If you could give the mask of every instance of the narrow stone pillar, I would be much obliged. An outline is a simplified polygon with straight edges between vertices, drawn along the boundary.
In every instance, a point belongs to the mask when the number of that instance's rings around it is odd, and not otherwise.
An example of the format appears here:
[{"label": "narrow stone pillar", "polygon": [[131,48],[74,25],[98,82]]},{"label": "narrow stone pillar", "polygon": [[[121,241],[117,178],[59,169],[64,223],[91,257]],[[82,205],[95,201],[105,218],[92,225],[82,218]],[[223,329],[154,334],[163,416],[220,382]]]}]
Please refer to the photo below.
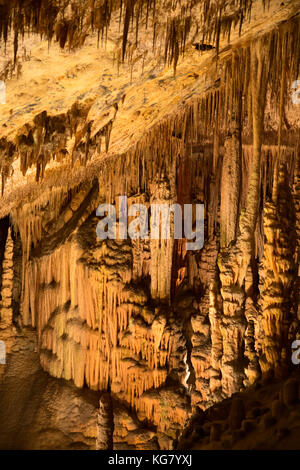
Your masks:
[{"label": "narrow stone pillar", "polygon": [[12,323],[13,310],[12,309],[12,301],[13,279],[13,243],[11,235],[11,230],[9,227],[6,243],[4,257],[2,267],[2,286],[1,293],[0,310],[1,328],[9,327]]},{"label": "narrow stone pillar", "polygon": [[241,134],[239,122],[233,120],[230,127],[224,146],[224,155],[222,168],[221,185],[220,227],[220,240],[221,248],[226,247],[233,241],[236,239],[237,231],[239,207],[241,176]]}]

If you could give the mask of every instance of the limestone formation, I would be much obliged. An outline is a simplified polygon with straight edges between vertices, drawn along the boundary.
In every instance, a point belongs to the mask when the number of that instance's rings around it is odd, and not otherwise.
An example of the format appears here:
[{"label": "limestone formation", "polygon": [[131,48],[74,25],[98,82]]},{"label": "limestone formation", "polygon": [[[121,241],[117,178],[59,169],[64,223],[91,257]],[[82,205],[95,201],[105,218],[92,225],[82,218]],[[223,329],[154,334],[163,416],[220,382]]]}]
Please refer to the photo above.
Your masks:
[{"label": "limestone formation", "polygon": [[[260,434],[274,428],[275,441],[282,444],[300,415],[290,409],[298,404],[298,379],[292,359],[292,341],[299,340],[300,178],[300,111],[298,86],[300,58],[300,1],[202,0],[64,0],[0,0],[0,79],[6,83],[6,104],[0,104],[0,340],[5,342],[7,364],[0,364],[0,407],[10,425],[6,432],[0,422],[0,447],[45,448],[48,437],[50,448],[136,449],[213,448],[232,448],[239,444],[256,448],[248,436],[258,428],[257,443],[265,443]],[[189,250],[190,237],[174,208],[185,215],[188,204],[204,206],[204,246]],[[123,196],[140,217],[143,205],[147,212],[144,222],[156,232],[137,238],[123,235],[133,222],[142,233],[141,221],[130,213],[125,223],[120,200]],[[110,204],[116,208],[115,238],[99,238],[99,205]],[[169,237],[162,239],[165,220],[154,211],[163,207],[170,208]],[[251,399],[260,387],[270,387],[270,396],[255,405]],[[15,431],[23,415],[26,431]],[[192,231],[197,230],[196,210],[192,214]],[[6,404],[11,394],[16,413]],[[38,404],[38,387],[45,393]]]},{"label": "limestone formation", "polygon": [[99,409],[97,422],[98,434],[96,444],[96,450],[111,450],[113,447],[113,410],[111,396],[107,393],[102,395],[99,404]]}]

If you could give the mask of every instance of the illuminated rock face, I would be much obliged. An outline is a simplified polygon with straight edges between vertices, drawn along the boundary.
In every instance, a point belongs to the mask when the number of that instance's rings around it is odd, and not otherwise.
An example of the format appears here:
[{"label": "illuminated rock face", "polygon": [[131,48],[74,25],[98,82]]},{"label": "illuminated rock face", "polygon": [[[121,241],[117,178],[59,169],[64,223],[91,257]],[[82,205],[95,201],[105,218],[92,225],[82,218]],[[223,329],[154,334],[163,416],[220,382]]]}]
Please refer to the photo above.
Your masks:
[{"label": "illuminated rock face", "polygon": [[109,394],[104,393],[101,397],[99,405],[99,409],[97,422],[98,434],[96,444],[96,450],[105,450],[112,449],[113,443],[113,406],[111,398]]},{"label": "illuminated rock face", "polygon": [[[214,2],[206,1],[203,21],[209,24],[203,32],[206,41],[214,41],[218,51],[208,49],[195,67],[195,48],[187,39],[196,30],[196,11],[189,17],[183,1],[167,20],[158,20],[164,1],[152,12],[153,19],[146,33],[144,3],[126,2],[122,40],[118,35],[119,2],[102,2],[112,7],[104,17],[98,2],[91,2],[88,11],[98,34],[110,26],[115,48],[113,49],[108,39],[108,60],[113,71],[107,82],[94,83],[95,69],[83,85],[88,70],[95,65],[94,45],[82,45],[92,25],[77,3],[51,21],[62,49],[67,44],[78,56],[66,55],[54,49],[70,90],[64,90],[61,101],[66,101],[55,112],[46,98],[33,113],[20,118],[20,109],[0,130],[1,213],[0,237],[0,339],[5,341],[12,363],[19,348],[16,345],[33,328],[36,334],[35,353],[43,370],[53,378],[71,381],[82,392],[74,406],[84,403],[86,387],[94,392],[98,409],[91,408],[92,418],[76,424],[85,437],[81,442],[97,449],[173,449],[192,413],[199,407],[204,410],[246,388],[261,378],[282,377],[290,372],[291,344],[299,333],[298,302],[299,278],[299,107],[289,99],[291,82],[297,79],[300,49],[299,17],[293,17],[296,2],[283,6],[282,13],[275,1],[266,17],[268,28],[256,36],[255,23],[250,23],[247,39],[240,43],[237,31],[228,49],[220,32],[230,36],[231,27],[247,16],[251,2],[232,2],[233,10],[217,13],[222,20],[219,26],[214,21]],[[151,204],[205,204],[205,239],[202,250],[188,251],[185,240],[100,240],[95,232],[99,220],[95,209],[102,203],[118,204],[118,197],[127,195],[129,205],[143,203],[149,209]],[[43,12],[47,2],[41,1],[41,14],[34,24],[36,30],[50,39]],[[155,42],[149,60],[139,53],[138,33],[146,42]],[[129,26],[133,17],[139,25],[137,14],[143,17],[139,32],[136,30],[136,49]],[[81,73],[82,98],[75,97],[70,84]],[[172,68],[160,69],[162,37],[166,37],[165,60]],[[81,33],[72,34],[73,26],[83,14]],[[4,364],[0,370],[4,388],[8,376]],[[6,7],[3,27],[14,12]],[[21,88],[13,75],[11,81],[22,97]],[[26,78],[26,62],[20,82]],[[194,2],[193,8],[201,8],[201,2]],[[62,380],[56,382],[65,390]]]}]

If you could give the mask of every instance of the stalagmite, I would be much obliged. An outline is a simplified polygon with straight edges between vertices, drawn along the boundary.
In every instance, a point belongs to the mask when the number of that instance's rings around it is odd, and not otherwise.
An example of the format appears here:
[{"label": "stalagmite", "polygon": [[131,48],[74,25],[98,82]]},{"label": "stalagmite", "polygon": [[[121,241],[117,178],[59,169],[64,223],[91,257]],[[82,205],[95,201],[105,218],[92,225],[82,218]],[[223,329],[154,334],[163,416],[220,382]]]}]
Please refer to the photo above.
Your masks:
[{"label": "stalagmite", "polygon": [[96,450],[113,450],[113,429],[114,431],[113,422],[113,410],[111,397],[109,393],[102,393],[99,404],[99,410],[97,420],[97,427],[98,433],[96,443]]},{"label": "stalagmite", "polygon": [[[171,293],[171,283],[172,261],[174,237],[174,228],[170,214],[170,235],[168,239],[164,233],[164,224],[169,222],[164,217],[167,211],[162,211],[155,220],[158,222],[157,230],[160,231],[159,239],[151,239],[150,243],[151,265],[151,295],[153,299],[164,301],[169,301]],[[169,181],[161,179],[163,180],[153,182],[151,186],[151,205],[155,205],[158,208],[163,205],[167,205],[167,208],[175,202],[174,186],[174,181]],[[153,222],[154,213],[151,213],[151,219]]]},{"label": "stalagmite", "polygon": [[213,349],[215,345],[216,335],[215,323],[210,322],[210,286],[214,279],[216,274],[216,269],[217,247],[216,239],[212,239],[207,242],[206,247],[202,250],[200,259],[198,263],[198,274],[201,284],[202,294],[198,312],[191,317],[191,325],[193,333],[191,339],[192,345],[191,360],[195,373],[195,390],[192,394],[192,404],[205,408],[209,406],[212,400],[210,384],[210,378],[213,365],[212,362],[214,355]]},{"label": "stalagmite", "polygon": [[245,292],[246,296],[245,307],[245,315],[247,322],[247,327],[245,333],[245,356],[248,361],[248,363],[245,369],[245,379],[244,384],[246,387],[253,384],[260,376],[260,368],[259,364],[256,338],[260,337],[261,333],[260,331],[261,326],[259,321],[254,289],[255,283],[253,273],[253,267],[249,264],[245,280]]},{"label": "stalagmite", "polygon": [[[15,329],[13,323],[13,280],[14,276],[13,255],[13,241],[11,235],[11,229],[9,228],[8,230],[2,262],[2,269],[0,299],[0,329],[1,351],[0,380],[4,373],[8,358],[14,344],[14,339]],[[3,227],[1,227],[1,234],[3,237]]]}]

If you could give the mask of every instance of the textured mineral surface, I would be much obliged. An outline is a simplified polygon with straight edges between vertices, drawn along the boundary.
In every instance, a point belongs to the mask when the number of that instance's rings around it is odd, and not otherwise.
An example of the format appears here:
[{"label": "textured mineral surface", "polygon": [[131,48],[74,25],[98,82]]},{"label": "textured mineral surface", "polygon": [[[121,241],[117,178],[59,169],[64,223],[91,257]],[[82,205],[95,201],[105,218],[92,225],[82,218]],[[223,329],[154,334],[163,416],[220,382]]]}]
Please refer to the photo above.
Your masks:
[{"label": "textured mineral surface", "polygon": [[[164,449],[299,449],[300,407],[300,361],[296,352],[300,345],[299,273],[300,237],[300,0],[0,0],[0,439],[0,449]],[[154,205],[204,205],[204,245],[189,251],[186,238],[121,238],[101,240],[95,231],[100,220],[96,210],[100,204],[118,205],[120,196],[127,197],[128,205],[141,204],[148,209]],[[175,216],[170,218],[171,236],[174,232]],[[117,229],[123,224],[117,213]]]}]

